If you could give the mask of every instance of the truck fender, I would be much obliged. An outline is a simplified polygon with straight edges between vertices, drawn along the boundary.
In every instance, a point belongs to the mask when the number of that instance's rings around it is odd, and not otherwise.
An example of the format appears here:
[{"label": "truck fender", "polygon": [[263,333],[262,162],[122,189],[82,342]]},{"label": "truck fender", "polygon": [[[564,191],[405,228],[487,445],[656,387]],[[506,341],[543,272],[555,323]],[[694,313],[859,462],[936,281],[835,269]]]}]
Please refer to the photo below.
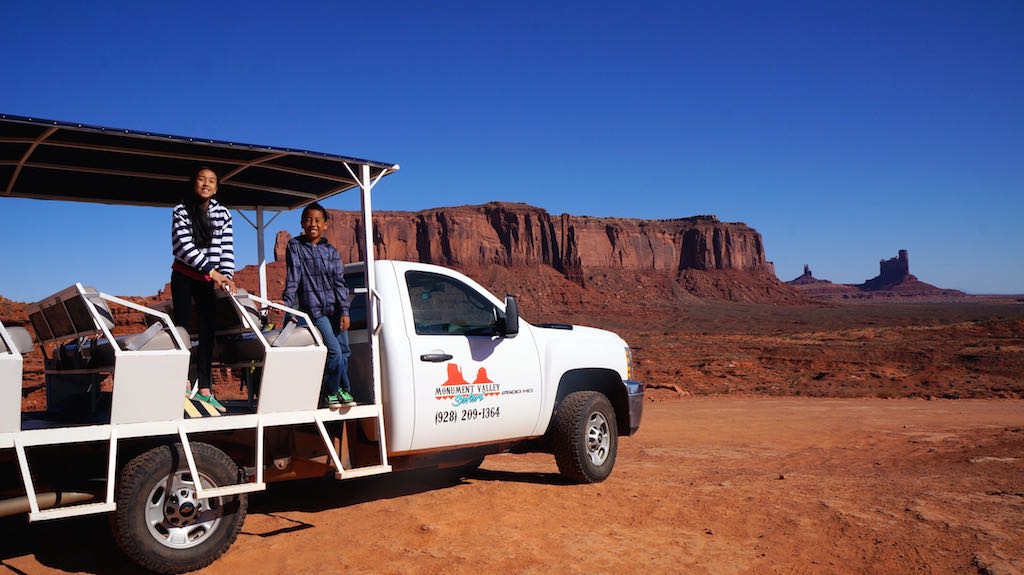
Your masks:
[{"label": "truck fender", "polygon": [[596,391],[606,396],[614,409],[617,423],[616,427],[620,436],[626,436],[630,434],[629,424],[630,420],[627,392],[618,372],[605,368],[580,368],[567,371],[561,376],[556,393],[554,408],[552,414],[556,413],[560,404],[565,397],[571,393],[579,391]]}]

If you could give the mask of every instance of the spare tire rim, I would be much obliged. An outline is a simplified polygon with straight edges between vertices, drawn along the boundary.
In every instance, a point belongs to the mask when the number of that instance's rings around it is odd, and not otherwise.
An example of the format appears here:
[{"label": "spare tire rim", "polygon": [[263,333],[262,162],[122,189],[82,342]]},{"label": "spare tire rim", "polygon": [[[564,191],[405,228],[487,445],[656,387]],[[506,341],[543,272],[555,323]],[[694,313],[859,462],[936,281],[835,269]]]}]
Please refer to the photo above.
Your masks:
[{"label": "spare tire rim", "polygon": [[609,452],[610,440],[608,421],[602,413],[598,411],[591,414],[588,420],[586,435],[586,446],[588,455],[592,463],[597,466],[601,465],[607,460]]},{"label": "spare tire rim", "polygon": [[[187,549],[199,545],[215,532],[221,521],[223,514],[221,497],[198,499],[195,490],[196,486],[189,471],[183,470],[172,474],[153,488],[146,501],[146,524],[152,536],[164,546],[174,549]],[[216,487],[215,483],[206,475],[200,473],[203,489]]]}]

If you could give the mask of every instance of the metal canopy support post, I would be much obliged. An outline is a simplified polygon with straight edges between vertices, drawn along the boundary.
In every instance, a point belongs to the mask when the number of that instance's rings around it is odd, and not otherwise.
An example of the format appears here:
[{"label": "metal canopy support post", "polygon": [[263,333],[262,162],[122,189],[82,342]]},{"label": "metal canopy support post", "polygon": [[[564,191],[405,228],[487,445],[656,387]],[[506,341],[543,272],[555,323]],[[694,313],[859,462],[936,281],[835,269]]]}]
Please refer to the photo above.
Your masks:
[{"label": "metal canopy support post", "polygon": [[259,296],[263,298],[268,298],[267,288],[264,233],[265,229],[263,218],[263,206],[257,206],[256,211],[256,231],[257,235],[259,288]]},{"label": "metal canopy support post", "polygon": [[[382,404],[380,339],[381,317],[380,297],[376,289],[371,193],[372,189],[388,170],[382,170],[375,179],[371,179],[370,165],[360,164],[360,172],[358,177],[347,162],[344,166],[358,183],[360,191],[363,231],[365,281],[367,288],[367,326],[373,382],[374,401],[378,406]],[[382,412],[377,418],[381,465],[388,467],[384,420]]]},{"label": "metal canopy support post", "polygon": [[[238,214],[251,226],[255,229],[257,236],[258,269],[259,283],[259,295],[261,298],[268,299],[265,251],[265,229],[283,212],[277,211],[268,221],[264,222],[264,206],[256,206],[256,221],[254,222],[247,217],[243,211],[237,210]],[[261,304],[261,308],[265,310],[267,305]]]}]

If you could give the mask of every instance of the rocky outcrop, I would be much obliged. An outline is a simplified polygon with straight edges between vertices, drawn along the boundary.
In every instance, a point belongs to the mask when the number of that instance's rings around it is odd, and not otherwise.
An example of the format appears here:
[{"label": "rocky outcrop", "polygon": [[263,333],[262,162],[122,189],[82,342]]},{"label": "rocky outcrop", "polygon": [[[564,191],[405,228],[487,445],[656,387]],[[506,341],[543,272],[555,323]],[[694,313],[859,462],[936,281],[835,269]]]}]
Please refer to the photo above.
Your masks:
[{"label": "rocky outcrop", "polygon": [[897,257],[880,260],[879,267],[879,275],[860,284],[834,284],[828,281],[814,278],[810,271],[809,266],[805,265],[803,275],[788,282],[806,296],[813,299],[908,299],[940,301],[965,299],[970,296],[958,290],[944,289],[921,281],[909,272],[909,258],[907,250],[899,250]]},{"label": "rocky outcrop", "polygon": [[[646,220],[563,215],[553,216],[541,209],[523,204],[490,203],[483,205],[432,209],[419,212],[375,212],[373,238],[376,257],[381,258],[417,261],[465,269],[474,269],[494,265],[513,267],[543,265],[551,267],[569,278],[580,279],[598,270],[614,269],[629,272],[649,271],[679,274],[686,270],[729,270],[774,274],[773,266],[766,258],[761,234],[743,223],[725,223],[712,216],[662,220]],[[363,230],[359,212],[332,211],[328,239],[340,250],[345,261],[361,260]],[[275,242],[275,258],[282,262],[289,234],[280,231]]]},{"label": "rocky outcrop", "polygon": [[809,267],[809,265],[805,264],[803,274],[800,276],[786,283],[793,285],[808,285],[827,284],[831,284],[831,282],[827,280],[823,280],[815,278]]},{"label": "rocky outcrop", "polygon": [[862,290],[874,291],[883,289],[900,284],[909,280],[918,280],[909,273],[909,259],[907,250],[901,249],[898,253],[897,257],[880,260],[879,265],[880,270],[878,276],[867,281],[859,286]]}]

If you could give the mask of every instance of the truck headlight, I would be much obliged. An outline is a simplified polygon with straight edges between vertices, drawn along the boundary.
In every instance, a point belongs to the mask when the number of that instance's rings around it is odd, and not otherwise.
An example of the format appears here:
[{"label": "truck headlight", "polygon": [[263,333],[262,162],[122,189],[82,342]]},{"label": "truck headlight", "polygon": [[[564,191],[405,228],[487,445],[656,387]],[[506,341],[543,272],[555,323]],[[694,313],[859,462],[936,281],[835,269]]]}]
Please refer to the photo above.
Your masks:
[{"label": "truck headlight", "polygon": [[628,346],[625,347],[626,365],[626,370],[627,380],[633,380],[633,364],[631,350]]}]

